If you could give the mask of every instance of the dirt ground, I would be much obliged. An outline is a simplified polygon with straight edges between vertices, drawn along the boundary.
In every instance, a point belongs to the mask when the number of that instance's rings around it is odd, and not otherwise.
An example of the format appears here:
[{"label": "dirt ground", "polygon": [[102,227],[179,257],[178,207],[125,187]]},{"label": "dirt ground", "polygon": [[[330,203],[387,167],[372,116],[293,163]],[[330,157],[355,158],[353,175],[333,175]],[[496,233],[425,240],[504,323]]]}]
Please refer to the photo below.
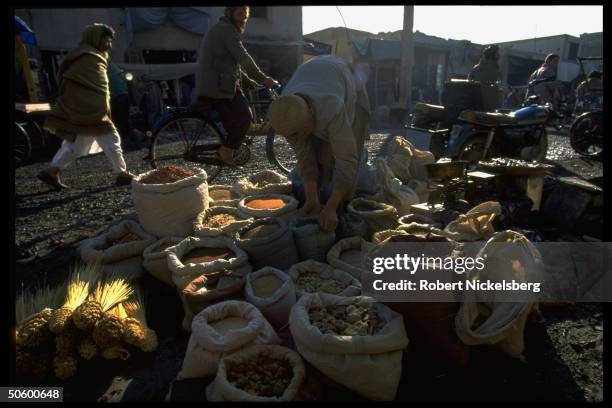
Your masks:
[{"label": "dirt ground", "polygon": [[[543,321],[529,321],[526,330],[526,347],[527,363],[521,363],[487,347],[472,348],[471,364],[466,368],[455,369],[434,360],[434,356],[411,349],[406,353],[398,400],[417,401],[601,401],[603,397],[603,309],[601,304],[582,304],[542,308]],[[129,187],[114,186],[108,162],[102,154],[82,159],[63,173],[63,181],[73,188],[60,192],[51,191],[34,177],[45,166],[50,157],[42,157],[39,162],[15,169],[15,233],[16,287],[28,287],[43,280],[54,284],[64,279],[74,259],[74,243],[99,233],[113,223],[134,214]],[[159,352],[146,355],[136,353],[126,362],[98,361],[82,365],[77,376],[63,385],[66,401],[107,400],[140,401],[160,401],[165,399],[170,386],[182,363],[188,338],[181,330],[182,310],[179,299],[173,290],[147,276],[140,283],[152,298],[150,325],[158,332],[160,343]],[[602,164],[581,160],[571,150],[565,134],[550,135],[549,160],[557,165],[559,173],[576,174],[589,179],[602,177]],[[245,167],[222,171],[213,184],[230,183],[240,176],[266,169],[275,169],[265,158],[264,138],[259,138],[252,147],[253,158]],[[319,375],[310,375],[308,387],[318,399],[359,401],[361,397],[331,384]],[[177,401],[204,398],[204,387],[211,378],[173,383],[171,399]],[[150,169],[142,159],[146,150],[125,152],[128,168],[136,174]],[[367,143],[371,159],[378,156],[390,135],[386,133],[374,133]]]}]

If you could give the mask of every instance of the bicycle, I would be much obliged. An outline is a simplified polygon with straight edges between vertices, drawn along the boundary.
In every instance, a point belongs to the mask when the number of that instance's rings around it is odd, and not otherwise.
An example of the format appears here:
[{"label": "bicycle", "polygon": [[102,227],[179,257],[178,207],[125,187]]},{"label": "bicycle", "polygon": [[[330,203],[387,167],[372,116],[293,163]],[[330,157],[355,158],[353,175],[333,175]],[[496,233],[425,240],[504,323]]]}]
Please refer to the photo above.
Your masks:
[{"label": "bicycle", "polygon": [[[148,156],[146,158],[154,169],[164,165],[174,164],[198,166],[206,171],[209,183],[213,181],[223,169],[224,163],[217,157],[217,150],[227,137],[227,133],[223,127],[218,113],[208,105],[199,105],[188,107],[168,108],[168,112],[153,126]],[[284,138],[275,139],[275,129],[269,129],[266,141],[266,155],[270,163],[276,165],[282,173],[288,174],[291,160],[295,164],[293,153],[287,154],[287,148],[292,151]],[[233,161],[238,166],[244,166],[251,158],[251,146],[257,136],[250,132],[238,149],[234,151]],[[280,97],[275,89],[269,89],[270,102]]]}]

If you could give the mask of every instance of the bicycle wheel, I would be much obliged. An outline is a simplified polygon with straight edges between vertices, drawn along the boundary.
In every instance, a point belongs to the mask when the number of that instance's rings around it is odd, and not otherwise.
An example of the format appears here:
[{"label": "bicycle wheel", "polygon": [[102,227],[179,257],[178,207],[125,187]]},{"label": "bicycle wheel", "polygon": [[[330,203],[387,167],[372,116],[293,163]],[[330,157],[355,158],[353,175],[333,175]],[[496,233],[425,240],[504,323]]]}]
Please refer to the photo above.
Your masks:
[{"label": "bicycle wheel", "polygon": [[572,125],[570,129],[570,144],[575,151],[581,155],[586,157],[597,158],[601,156],[603,151],[603,116],[599,113],[592,112],[580,116]]},{"label": "bicycle wheel", "polygon": [[26,163],[30,156],[31,150],[31,144],[29,136],[25,129],[18,123],[14,122],[14,137],[13,152],[14,164],[16,168]]},{"label": "bicycle wheel", "polygon": [[222,164],[216,157],[216,152],[220,145],[221,138],[217,130],[201,117],[185,115],[183,116],[176,116],[160,127],[153,135],[151,141],[149,155],[151,166],[155,169],[162,166],[173,165],[195,169],[204,169],[207,174],[207,179],[209,183],[221,172]]},{"label": "bicycle wheel", "polygon": [[274,129],[270,128],[267,134],[266,145],[266,151],[268,159],[270,163],[276,165],[283,173],[288,174],[296,166],[297,162],[294,150],[283,136],[277,135]]}]

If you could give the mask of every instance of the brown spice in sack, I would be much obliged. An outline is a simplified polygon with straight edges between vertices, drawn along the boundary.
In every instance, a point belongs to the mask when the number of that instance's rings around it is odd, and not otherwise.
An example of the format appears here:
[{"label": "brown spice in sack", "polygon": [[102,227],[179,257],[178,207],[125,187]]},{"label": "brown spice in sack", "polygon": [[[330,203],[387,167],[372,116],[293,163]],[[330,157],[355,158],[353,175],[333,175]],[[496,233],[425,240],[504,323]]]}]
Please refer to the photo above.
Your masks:
[{"label": "brown spice in sack", "polygon": [[227,260],[231,258],[235,255],[232,251],[226,248],[214,248],[200,247],[194,249],[190,251],[181,258],[181,261],[183,264],[192,263],[196,264],[207,263],[217,260],[223,259]]},{"label": "brown spice in sack", "polygon": [[237,364],[233,364],[228,370],[227,375],[227,379],[232,385],[253,395],[264,397],[281,397],[290,383],[293,377],[293,371],[292,367],[286,360],[270,357],[260,353],[258,356]]},{"label": "brown spice in sack", "polygon": [[204,222],[204,226],[210,228],[222,228],[237,221],[238,218],[236,216],[226,213],[220,213],[207,217]]},{"label": "brown spice in sack", "polygon": [[144,184],[164,184],[176,182],[185,178],[193,176],[196,174],[194,171],[174,165],[167,165],[169,166],[164,166],[152,172],[146,176],[140,179],[140,182]]},{"label": "brown spice in sack", "polygon": [[250,239],[252,238],[265,236],[270,235],[278,231],[279,227],[277,224],[266,224],[262,225],[259,225],[247,231],[242,236],[242,238]]},{"label": "brown spice in sack", "polygon": [[269,210],[282,208],[286,203],[281,199],[254,199],[245,204],[247,207],[253,209],[264,209]]}]

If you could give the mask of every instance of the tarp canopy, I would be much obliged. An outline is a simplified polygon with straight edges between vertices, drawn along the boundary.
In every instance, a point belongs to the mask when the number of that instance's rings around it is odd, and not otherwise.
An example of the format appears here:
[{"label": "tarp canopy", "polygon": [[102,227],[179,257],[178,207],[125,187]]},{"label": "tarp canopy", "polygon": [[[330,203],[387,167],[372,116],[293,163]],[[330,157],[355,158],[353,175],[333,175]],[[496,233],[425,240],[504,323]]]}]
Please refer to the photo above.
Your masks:
[{"label": "tarp canopy", "polygon": [[124,71],[132,73],[136,80],[141,80],[143,75],[147,75],[149,79],[158,81],[179,79],[186,76],[195,74],[197,69],[198,63],[159,64],[136,64],[116,63],[117,66]]},{"label": "tarp canopy", "polygon": [[168,19],[178,26],[192,33],[203,35],[208,31],[211,11],[211,7],[144,7],[142,8],[128,8],[126,18],[126,27],[128,34],[130,43],[133,38],[133,33],[141,31],[153,29],[158,26],[163,24]]},{"label": "tarp canopy", "polygon": [[15,30],[20,33],[21,41],[25,44],[35,46],[37,45],[36,37],[34,33],[24,21],[17,16],[14,16],[15,24]]}]

